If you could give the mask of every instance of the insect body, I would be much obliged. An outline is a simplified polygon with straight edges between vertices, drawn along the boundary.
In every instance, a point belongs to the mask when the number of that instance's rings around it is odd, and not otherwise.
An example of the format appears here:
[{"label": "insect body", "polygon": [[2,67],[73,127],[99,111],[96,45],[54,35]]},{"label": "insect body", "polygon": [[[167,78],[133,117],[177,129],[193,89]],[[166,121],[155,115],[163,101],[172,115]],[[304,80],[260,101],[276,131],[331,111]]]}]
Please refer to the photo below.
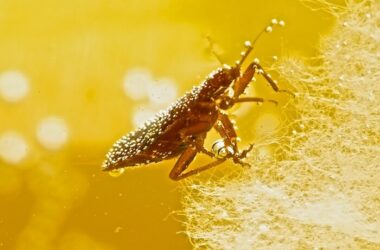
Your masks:
[{"label": "insect body", "polygon": [[[235,103],[250,102],[264,102],[264,98],[252,97],[240,97],[251,81],[255,74],[261,74],[276,92],[291,92],[284,90],[280,90],[276,84],[257,62],[252,62],[241,74],[241,65],[252,50],[252,44],[245,42],[246,51],[242,53],[242,58],[232,67],[226,65],[212,73],[208,77],[201,85],[195,87],[178,100],[165,111],[161,111],[155,118],[147,122],[140,128],[124,136],[115,143],[107,155],[103,167],[105,171],[163,161],[175,157],[179,157],[170,173],[170,178],[174,180],[182,179],[218,165],[228,159],[232,159],[236,163],[242,165],[250,165],[242,161],[253,146],[251,145],[245,150],[239,151],[237,144],[237,135],[233,124],[224,110],[231,108]],[[212,151],[218,150],[217,154],[209,151],[203,146],[207,133],[213,128],[218,132],[222,139],[215,144]],[[198,153],[203,153],[215,159],[210,163],[187,172],[185,171]]]}]

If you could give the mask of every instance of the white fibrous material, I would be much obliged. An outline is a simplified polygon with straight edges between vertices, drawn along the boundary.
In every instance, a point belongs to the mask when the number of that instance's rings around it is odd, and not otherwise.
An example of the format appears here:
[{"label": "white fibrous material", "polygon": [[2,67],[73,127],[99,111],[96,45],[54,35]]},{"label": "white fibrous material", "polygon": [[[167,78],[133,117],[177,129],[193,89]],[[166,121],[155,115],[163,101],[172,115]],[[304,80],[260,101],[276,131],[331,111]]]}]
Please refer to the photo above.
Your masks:
[{"label": "white fibrous material", "polygon": [[238,174],[196,182],[197,178],[188,181],[185,189],[184,208],[186,231],[196,249],[380,249],[380,2],[373,0],[354,1],[348,0],[345,8],[336,8],[332,5],[324,5],[337,17],[337,22],[331,33],[321,40],[320,57],[305,61],[291,58],[277,62],[276,67],[284,81],[291,83],[297,95],[287,107],[285,112],[289,113],[282,135],[269,141],[277,147],[271,158],[251,159],[252,167]]}]

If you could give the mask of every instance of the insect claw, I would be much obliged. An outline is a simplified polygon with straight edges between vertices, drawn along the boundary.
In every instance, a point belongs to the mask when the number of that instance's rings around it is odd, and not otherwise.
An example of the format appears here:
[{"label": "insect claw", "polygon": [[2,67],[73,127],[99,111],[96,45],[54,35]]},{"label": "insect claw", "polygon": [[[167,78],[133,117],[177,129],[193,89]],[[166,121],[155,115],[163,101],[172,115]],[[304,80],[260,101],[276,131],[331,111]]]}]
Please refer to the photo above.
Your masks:
[{"label": "insect claw", "polygon": [[241,160],[237,158],[234,158],[234,162],[242,166],[243,167],[250,167],[252,166],[248,163],[244,162]]}]

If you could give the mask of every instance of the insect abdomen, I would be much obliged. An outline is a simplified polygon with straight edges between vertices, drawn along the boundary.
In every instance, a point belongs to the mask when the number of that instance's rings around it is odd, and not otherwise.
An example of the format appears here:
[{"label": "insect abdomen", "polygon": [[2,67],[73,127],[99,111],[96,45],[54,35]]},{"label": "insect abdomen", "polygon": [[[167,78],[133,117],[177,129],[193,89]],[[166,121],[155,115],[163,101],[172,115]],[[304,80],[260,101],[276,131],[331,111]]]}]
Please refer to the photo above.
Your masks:
[{"label": "insect abdomen", "polygon": [[[110,170],[128,166],[132,166],[160,161],[178,155],[182,150],[180,144],[172,144],[168,146],[165,141],[157,142],[163,137],[169,126],[179,122],[192,107],[198,98],[200,87],[194,87],[191,92],[189,92],[179,99],[165,111],[161,111],[152,119],[148,121],[141,127],[116,141],[106,156],[106,160],[103,164],[103,170]],[[179,141],[179,138],[171,138],[171,141]],[[152,148],[156,148],[155,152]]]}]

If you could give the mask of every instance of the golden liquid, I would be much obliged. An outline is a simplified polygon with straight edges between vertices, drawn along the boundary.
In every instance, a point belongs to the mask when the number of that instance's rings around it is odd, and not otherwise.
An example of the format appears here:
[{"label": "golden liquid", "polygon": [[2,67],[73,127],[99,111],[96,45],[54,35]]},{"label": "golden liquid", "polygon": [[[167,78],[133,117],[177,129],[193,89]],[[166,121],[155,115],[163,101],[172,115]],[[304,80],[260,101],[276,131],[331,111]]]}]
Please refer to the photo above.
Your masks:
[{"label": "golden liquid", "polygon": [[[322,12],[313,12],[296,0],[248,1],[86,1],[54,1],[2,0],[0,6],[0,74],[15,70],[22,73],[28,80],[29,92],[23,99],[13,104],[0,98],[0,137],[11,130],[22,136],[28,148],[26,156],[14,165],[0,158],[0,249],[191,249],[191,244],[183,233],[182,218],[171,213],[181,209],[180,182],[173,182],[167,177],[174,160],[128,170],[115,179],[99,169],[107,151],[116,139],[134,128],[133,121],[136,110],[147,105],[147,98],[134,99],[124,94],[123,79],[129,69],[138,68],[148,70],[154,80],[169,77],[174,80],[179,96],[199,82],[213,70],[219,66],[219,62],[210,54],[206,37],[210,37],[216,45],[215,49],[224,63],[232,64],[238,59],[245,40],[251,40],[274,18],[286,20],[285,28],[275,27],[272,34],[264,35],[254,49],[255,57],[259,57],[264,67],[270,66],[274,55],[281,57],[295,54],[308,57],[315,55],[319,37],[332,26],[332,18]],[[243,113],[236,118],[242,143],[246,144],[255,137],[255,131],[276,121],[276,108],[266,104]],[[55,150],[48,150],[36,134],[41,120],[50,116],[58,117],[64,121],[67,127],[67,143]],[[280,101],[285,98],[276,94],[262,81],[258,81],[255,94]],[[206,158],[202,158],[194,165],[203,164]],[[262,126],[251,124],[257,121],[262,121]]]}]

